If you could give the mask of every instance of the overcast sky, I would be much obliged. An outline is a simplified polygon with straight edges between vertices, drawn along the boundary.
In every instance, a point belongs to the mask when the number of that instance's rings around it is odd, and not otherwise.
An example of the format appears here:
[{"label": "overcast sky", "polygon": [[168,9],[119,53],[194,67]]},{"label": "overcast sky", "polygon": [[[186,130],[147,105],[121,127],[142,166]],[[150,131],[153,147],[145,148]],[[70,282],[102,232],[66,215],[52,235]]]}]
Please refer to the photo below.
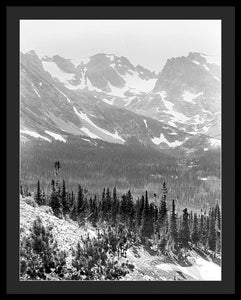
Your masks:
[{"label": "overcast sky", "polygon": [[20,51],[25,52],[33,50],[41,57],[45,55],[51,56],[57,54],[69,59],[84,58],[100,53],[114,54],[118,56],[126,56],[134,66],[139,64],[151,70],[159,72],[162,68],[168,58],[179,56],[186,56],[190,52],[199,52],[214,56],[217,58],[221,57],[221,20],[20,20]]}]

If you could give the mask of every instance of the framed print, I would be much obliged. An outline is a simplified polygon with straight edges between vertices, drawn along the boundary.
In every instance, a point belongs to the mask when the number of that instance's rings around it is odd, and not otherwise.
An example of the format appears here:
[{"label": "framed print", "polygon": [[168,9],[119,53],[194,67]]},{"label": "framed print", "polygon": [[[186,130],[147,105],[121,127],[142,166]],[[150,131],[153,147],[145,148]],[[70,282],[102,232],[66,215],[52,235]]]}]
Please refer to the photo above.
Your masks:
[{"label": "framed print", "polygon": [[12,294],[21,293],[46,294],[123,294],[202,293],[234,293],[234,204],[234,106],[235,102],[234,83],[234,7],[143,6],[62,6],[19,7],[9,6],[7,10],[7,261],[7,292]]}]

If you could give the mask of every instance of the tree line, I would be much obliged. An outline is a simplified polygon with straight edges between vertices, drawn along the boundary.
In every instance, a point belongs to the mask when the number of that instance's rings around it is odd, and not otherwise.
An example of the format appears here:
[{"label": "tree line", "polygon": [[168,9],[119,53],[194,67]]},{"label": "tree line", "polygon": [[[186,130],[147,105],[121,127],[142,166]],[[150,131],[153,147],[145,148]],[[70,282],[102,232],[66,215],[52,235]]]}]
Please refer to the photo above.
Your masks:
[{"label": "tree line", "polygon": [[41,189],[40,183],[38,180],[35,196],[35,201],[40,205],[49,205],[52,209],[56,217],[63,218],[70,218],[78,222],[80,226],[86,222],[90,222],[95,228],[99,224],[105,222],[113,227],[116,223],[122,224],[141,238],[143,242],[147,243],[150,239],[155,242],[159,250],[163,252],[170,250],[177,252],[190,248],[190,245],[201,246],[216,253],[221,251],[221,211],[218,203],[207,211],[201,211],[200,214],[190,212],[185,208],[182,215],[178,215],[176,211],[177,199],[172,199],[171,209],[168,209],[168,191],[165,181],[162,187],[162,194],[160,203],[150,202],[148,192],[134,200],[130,190],[119,198],[115,186],[111,192],[108,187],[103,189],[101,198],[96,196],[87,198],[85,189],[79,184],[77,194],[66,189],[65,179],[60,182],[60,165],[59,161],[55,163],[55,178],[51,182],[51,190],[50,195],[46,195]]},{"label": "tree line", "polygon": [[[72,268],[68,269],[66,263],[66,253],[60,251],[49,229],[44,227],[40,218],[34,221],[30,236],[23,238],[20,247],[20,261],[21,279],[39,279],[44,280],[56,278],[60,280],[117,280],[133,270],[134,266],[128,262],[120,263],[119,257],[126,257],[127,250],[133,246],[143,245],[149,249],[154,249],[157,255],[168,255],[172,253],[180,260],[185,260],[189,249],[202,249],[214,256],[221,251],[221,211],[218,203],[207,211],[201,210],[200,214],[189,212],[186,207],[180,216],[176,211],[177,199],[168,199],[168,187],[164,181],[162,185],[161,203],[150,201],[147,190],[141,197],[134,199],[130,190],[119,196],[115,187],[111,190],[107,187],[103,188],[101,197],[86,197],[86,190],[80,185],[76,194],[72,191],[68,191],[64,180],[60,180],[60,164],[57,160],[54,169],[55,178],[51,180],[51,193],[46,195],[38,180],[34,197],[38,205],[49,205],[52,209],[55,216],[59,218],[71,219],[77,222],[81,226],[87,222],[96,228],[97,236],[84,238],[80,237],[77,247],[73,251]],[[20,194],[24,194],[20,186]],[[167,205],[170,200],[172,205]],[[153,194],[155,200],[157,195]]]}]

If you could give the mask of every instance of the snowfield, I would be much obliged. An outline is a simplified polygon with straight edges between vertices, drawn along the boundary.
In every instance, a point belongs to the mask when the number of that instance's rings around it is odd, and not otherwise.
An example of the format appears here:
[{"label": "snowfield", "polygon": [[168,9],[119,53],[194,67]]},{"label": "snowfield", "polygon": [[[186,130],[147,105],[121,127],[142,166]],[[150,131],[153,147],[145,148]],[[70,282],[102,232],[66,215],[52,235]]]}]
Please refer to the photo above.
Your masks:
[{"label": "snowfield", "polygon": [[73,80],[75,76],[75,74],[66,73],[61,70],[56,64],[57,63],[52,62],[42,61],[43,66],[44,70],[48,72],[53,77],[57,78],[60,82],[64,83],[68,83],[69,80]]},{"label": "snowfield", "polygon": [[194,278],[192,279],[187,279],[190,280],[213,281],[220,281],[221,279],[221,267],[218,265],[199,256],[193,251],[191,252],[192,266],[183,267],[177,264],[169,263],[163,263],[156,266],[158,268],[164,271],[169,272],[181,272],[185,278],[185,274],[189,277]]},{"label": "snowfield", "polygon": [[159,139],[158,137],[154,137],[152,140],[153,143],[157,145],[161,145],[159,144],[164,143],[171,147],[181,146],[180,145],[185,141],[179,141],[177,140],[173,142],[169,142],[165,137],[163,134],[164,133],[161,133]]},{"label": "snowfield", "polygon": [[194,94],[188,91],[184,91],[183,98],[184,101],[189,102],[195,104],[194,99],[195,99],[199,96],[203,94],[203,92],[197,93],[199,94]]},{"label": "snowfield", "polygon": [[[81,129],[85,128],[84,130],[87,135],[91,137],[94,135],[97,137],[95,138],[103,139],[102,136],[103,134],[108,137],[110,137],[113,139],[121,142],[124,143],[125,141],[118,133],[116,129],[114,134],[106,130],[99,127],[90,120],[88,116],[84,113],[80,111],[80,113],[73,105],[73,110],[83,123],[84,125],[88,125],[87,126],[83,126]],[[94,133],[93,131],[94,129]],[[91,134],[92,136],[90,136]],[[99,133],[101,134],[98,134]]]},{"label": "snowfield", "polygon": [[51,136],[54,137],[55,140],[58,140],[63,142],[66,143],[66,140],[59,134],[58,134],[45,130],[46,133]]},{"label": "snowfield", "polygon": [[33,131],[28,130],[26,129],[24,130],[20,129],[20,133],[22,133],[26,134],[35,138],[38,138],[43,139],[49,142],[51,142],[51,140]]}]

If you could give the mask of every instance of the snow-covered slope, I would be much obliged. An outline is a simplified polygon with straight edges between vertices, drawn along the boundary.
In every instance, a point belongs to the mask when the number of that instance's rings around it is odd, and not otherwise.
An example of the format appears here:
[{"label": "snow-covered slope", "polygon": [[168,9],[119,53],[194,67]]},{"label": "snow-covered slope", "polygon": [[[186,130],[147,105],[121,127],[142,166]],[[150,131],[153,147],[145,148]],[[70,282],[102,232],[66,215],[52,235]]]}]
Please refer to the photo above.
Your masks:
[{"label": "snow-covered slope", "polygon": [[220,66],[207,60],[208,56],[198,53],[190,52],[187,57],[178,57],[169,59],[159,75],[154,88],[151,92],[137,97],[127,105],[127,108],[142,115],[149,116],[192,134],[205,134],[220,139],[221,135],[221,70]]},{"label": "snow-covered slope", "polygon": [[[106,141],[112,143],[118,143],[122,144],[127,143],[134,138],[137,142],[161,148],[167,148],[175,142],[180,145],[189,135],[151,118],[145,118],[146,122],[145,124],[142,116],[114,104],[114,100],[109,98],[108,94],[103,92],[99,93],[84,89],[74,90],[68,88],[64,83],[76,69],[74,65],[69,61],[58,56],[53,59],[44,56],[41,61],[34,52],[30,52],[21,56],[20,97],[20,125],[21,129],[20,134],[22,142],[27,142],[32,139],[41,139],[47,142],[59,141],[66,143],[71,136],[84,137]],[[133,66],[126,60],[122,58],[123,64],[119,71],[127,74],[126,67],[131,72],[137,72]],[[151,140],[162,134],[165,136],[166,140],[159,146]],[[103,55],[84,63],[93,64],[99,58],[99,63],[102,67],[103,61]],[[146,78],[151,76],[144,68],[138,67],[137,69]],[[112,57],[105,57],[107,66],[111,62],[118,61],[116,57],[111,61]],[[90,65],[89,70],[94,74],[94,66]],[[60,76],[60,70],[69,75]],[[84,65],[83,60],[77,68],[77,69]],[[95,70],[101,70],[100,66]],[[174,138],[173,131],[176,134]]]},{"label": "snow-covered slope", "polygon": [[73,90],[84,89],[92,91],[103,92],[107,93],[108,95],[125,98],[127,93],[134,94],[146,93],[152,90],[156,82],[157,76],[152,72],[140,66],[135,67],[124,57],[118,57],[112,54],[98,54],[88,58],[76,60],[69,59],[65,59],[57,55],[50,57],[46,56],[42,58],[42,63],[45,70],[52,76],[64,84],[68,89]]},{"label": "snow-covered slope", "polygon": [[21,54],[20,99],[20,112],[21,142],[27,142],[34,138],[42,139],[49,143],[55,140],[68,143],[68,135],[102,140],[113,143],[126,143],[134,138],[138,142],[158,148],[174,148],[180,146],[193,135],[204,134],[212,138],[220,139],[220,82],[216,79],[219,75],[217,65],[208,63],[203,55],[191,52],[187,57],[175,58],[168,60],[166,65],[157,78],[156,74],[140,66],[135,67],[124,57],[119,57],[109,54],[98,54],[86,59],[75,60],[67,59],[57,56],[39,58],[33,50],[25,54]]}]

